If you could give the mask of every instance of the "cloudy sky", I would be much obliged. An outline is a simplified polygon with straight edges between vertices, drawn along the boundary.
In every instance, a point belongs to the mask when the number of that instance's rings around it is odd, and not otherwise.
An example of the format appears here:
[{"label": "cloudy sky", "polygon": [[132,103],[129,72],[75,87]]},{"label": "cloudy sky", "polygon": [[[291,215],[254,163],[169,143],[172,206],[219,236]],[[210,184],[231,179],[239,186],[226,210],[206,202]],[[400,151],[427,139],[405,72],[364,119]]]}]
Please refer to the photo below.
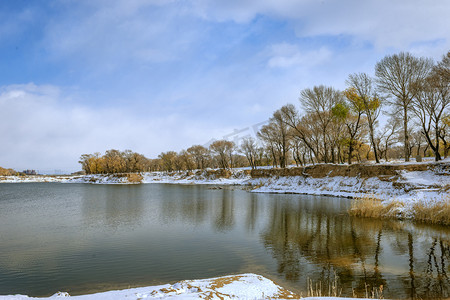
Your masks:
[{"label": "cloudy sky", "polygon": [[213,138],[219,139],[238,130],[244,130],[240,135],[254,134],[253,126],[268,119],[274,111],[287,103],[297,104],[300,90],[324,83],[343,90],[348,75],[357,71],[373,74],[374,64],[386,55],[404,51],[438,60],[450,49],[450,0],[369,0],[365,1],[333,0],[27,0],[7,0],[0,3],[0,166],[19,170],[26,169],[75,171],[80,169],[77,160],[82,153],[103,152],[108,149],[129,149],[154,158],[162,151],[183,149],[195,144],[204,144]]}]

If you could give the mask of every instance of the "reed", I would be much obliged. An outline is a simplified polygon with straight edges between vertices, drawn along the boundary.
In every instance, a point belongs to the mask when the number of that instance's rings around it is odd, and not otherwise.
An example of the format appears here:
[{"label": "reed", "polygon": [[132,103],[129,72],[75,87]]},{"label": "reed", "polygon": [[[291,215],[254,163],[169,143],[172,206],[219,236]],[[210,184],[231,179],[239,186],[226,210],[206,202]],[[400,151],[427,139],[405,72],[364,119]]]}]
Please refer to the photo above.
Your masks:
[{"label": "reed", "polygon": [[[405,203],[397,200],[387,201],[383,202],[374,195],[366,195],[362,197],[353,199],[349,213],[352,216],[371,218],[404,218],[406,213],[405,210]],[[430,224],[436,224],[448,226],[450,225],[450,195],[447,195],[442,201],[416,202],[408,209],[410,213],[408,215],[415,221]]]}]

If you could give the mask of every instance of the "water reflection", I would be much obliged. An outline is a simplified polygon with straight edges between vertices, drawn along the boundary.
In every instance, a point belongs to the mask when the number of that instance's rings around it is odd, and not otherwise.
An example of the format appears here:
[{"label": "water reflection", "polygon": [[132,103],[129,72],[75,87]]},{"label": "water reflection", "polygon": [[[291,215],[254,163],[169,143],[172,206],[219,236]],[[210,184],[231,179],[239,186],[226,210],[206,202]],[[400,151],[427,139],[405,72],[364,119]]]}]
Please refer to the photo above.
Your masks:
[{"label": "water reflection", "polygon": [[89,185],[83,191],[82,209],[85,221],[89,224],[97,226],[99,223],[116,228],[125,225],[129,226],[138,223],[143,214],[143,204],[145,192],[144,189],[138,186],[116,186],[94,185]]},{"label": "water reflection", "polygon": [[232,230],[234,223],[234,192],[228,189],[224,189],[221,194],[220,203],[216,208],[216,217],[214,222],[216,230],[221,231],[225,231]]},{"label": "water reflection", "polygon": [[337,274],[344,294],[349,295],[355,293],[363,297],[366,290],[383,286],[387,293],[397,297],[422,298],[434,299],[449,296],[450,282],[448,277],[449,249],[448,242],[435,237],[424,236],[409,230],[398,222],[388,222],[351,218],[343,214],[335,214],[320,209],[311,211],[311,203],[300,201],[295,204],[291,202],[272,202],[271,221],[262,235],[265,247],[270,250],[278,265],[278,272],[290,281],[305,282],[310,278],[314,282],[321,282],[328,290],[328,282],[332,282]]}]

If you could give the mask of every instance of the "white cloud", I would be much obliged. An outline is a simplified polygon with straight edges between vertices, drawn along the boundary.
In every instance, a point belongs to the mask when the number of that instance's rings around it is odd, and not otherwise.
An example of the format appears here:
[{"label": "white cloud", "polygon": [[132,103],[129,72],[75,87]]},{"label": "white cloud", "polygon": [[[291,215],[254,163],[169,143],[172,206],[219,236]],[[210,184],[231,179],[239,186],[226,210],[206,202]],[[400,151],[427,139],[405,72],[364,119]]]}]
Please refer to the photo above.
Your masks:
[{"label": "white cloud", "polygon": [[325,61],[330,58],[332,53],[327,48],[323,47],[316,50],[310,51],[300,51],[298,46],[286,43],[271,45],[268,52],[270,57],[268,61],[268,66],[271,67],[288,68],[300,65],[309,67],[314,66]]},{"label": "white cloud", "polygon": [[[450,9],[450,1],[403,0],[399,1],[381,0],[360,1],[346,0],[305,0],[301,1],[291,0],[222,0],[216,1],[198,0],[193,3],[193,9],[198,15],[210,20],[221,21],[249,22],[259,15],[265,15],[290,22],[295,26],[297,35],[303,37],[310,37],[319,35],[348,35],[371,42],[379,48],[391,48],[402,49],[417,41],[432,41],[438,39],[446,39],[447,43],[443,46],[449,47],[450,32],[448,30],[450,23],[449,13]],[[442,52],[447,49],[443,48]]]},{"label": "white cloud", "polygon": [[0,94],[0,135],[2,139],[2,148],[0,152],[0,167],[11,167],[20,170],[27,168],[40,169],[54,169],[75,170],[79,168],[77,161],[81,154],[88,153],[101,152],[111,148],[123,150],[130,149],[150,157],[154,157],[162,151],[177,150],[191,145],[196,142],[201,143],[208,141],[218,131],[194,120],[188,120],[177,114],[158,116],[157,112],[146,116],[140,116],[134,112],[119,108],[108,108],[97,109],[71,104],[70,98],[64,96],[60,89],[50,86],[39,86],[32,84],[2,87]]}]

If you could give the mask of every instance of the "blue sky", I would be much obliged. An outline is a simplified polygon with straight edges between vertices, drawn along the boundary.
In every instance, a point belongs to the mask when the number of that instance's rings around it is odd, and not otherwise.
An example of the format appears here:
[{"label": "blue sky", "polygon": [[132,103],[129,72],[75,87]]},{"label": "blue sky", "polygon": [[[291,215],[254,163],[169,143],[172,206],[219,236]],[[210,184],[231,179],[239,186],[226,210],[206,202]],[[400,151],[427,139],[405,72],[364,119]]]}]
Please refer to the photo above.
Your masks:
[{"label": "blue sky", "polygon": [[367,1],[329,0],[146,0],[54,0],[40,1],[10,0],[0,2],[0,135],[2,142],[0,153],[0,166],[21,170],[27,168],[42,170],[62,169],[69,172],[79,169],[78,158],[83,153],[103,152],[108,149],[130,149],[153,158],[163,151],[184,149],[194,144],[204,144],[212,138],[219,139],[236,129],[240,130],[267,120],[275,110],[287,103],[297,104],[300,90],[323,83],[343,90],[348,75],[355,72],[373,73],[375,63],[386,55],[403,51],[439,60],[450,48],[450,1],[442,0]]}]

